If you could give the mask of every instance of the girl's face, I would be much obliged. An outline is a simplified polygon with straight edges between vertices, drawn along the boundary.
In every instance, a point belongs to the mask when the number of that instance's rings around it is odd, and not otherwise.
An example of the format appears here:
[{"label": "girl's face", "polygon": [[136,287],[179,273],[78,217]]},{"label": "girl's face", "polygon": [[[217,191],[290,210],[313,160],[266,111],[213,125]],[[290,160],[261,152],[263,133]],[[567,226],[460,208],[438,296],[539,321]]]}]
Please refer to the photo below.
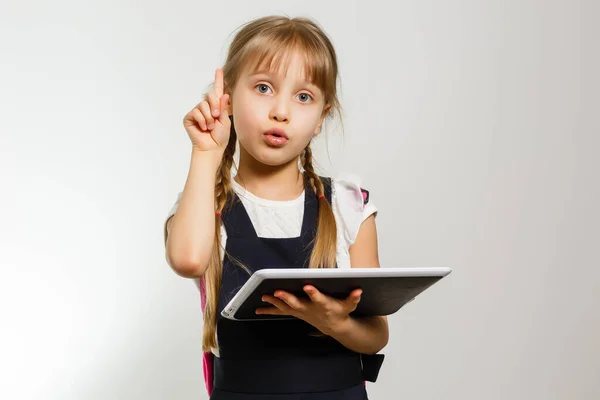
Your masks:
[{"label": "girl's face", "polygon": [[260,71],[255,73],[244,69],[239,77],[231,97],[231,104],[236,132],[242,148],[260,163],[271,166],[279,166],[295,160],[309,143],[319,132],[327,110],[321,90],[306,80],[303,60],[297,55],[290,57],[286,76],[281,72]]}]

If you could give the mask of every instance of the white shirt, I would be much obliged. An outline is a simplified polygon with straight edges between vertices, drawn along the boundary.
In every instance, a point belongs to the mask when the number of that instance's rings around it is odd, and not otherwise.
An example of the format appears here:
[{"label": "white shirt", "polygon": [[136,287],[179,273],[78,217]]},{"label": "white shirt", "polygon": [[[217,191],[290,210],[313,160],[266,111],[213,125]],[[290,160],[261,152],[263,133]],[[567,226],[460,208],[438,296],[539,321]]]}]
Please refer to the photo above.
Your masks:
[{"label": "white shirt", "polygon": [[[349,249],[355,240],[362,222],[371,215],[378,213],[375,205],[370,201],[364,204],[359,177],[352,175],[348,175],[340,178],[332,179],[332,207],[337,227],[337,244],[336,259],[338,268],[351,268],[350,261]],[[232,179],[232,188],[239,197],[249,216],[258,237],[269,238],[291,238],[300,236],[303,219],[305,191],[296,199],[285,201],[277,201],[261,198],[249,192]],[[166,238],[166,221],[175,214],[182,195],[180,192],[165,221],[165,240]],[[221,242],[224,249],[226,245],[227,235],[225,228],[221,223]],[[200,279],[194,279],[196,286],[200,289]],[[213,354],[219,356],[218,349],[212,349]]]},{"label": "white shirt", "polygon": [[[337,249],[336,254],[338,268],[350,268],[350,262],[349,249],[355,240],[362,222],[371,215],[378,211],[372,201],[364,205],[360,178],[351,174],[346,176],[332,179],[332,207],[337,227]],[[285,201],[277,201],[260,198],[246,190],[232,178],[232,188],[239,197],[249,216],[258,237],[269,238],[290,238],[300,236],[303,218],[305,191],[296,199]],[[165,221],[175,214],[182,195],[180,192]],[[225,227],[221,224],[221,243],[225,248],[227,237]]]}]

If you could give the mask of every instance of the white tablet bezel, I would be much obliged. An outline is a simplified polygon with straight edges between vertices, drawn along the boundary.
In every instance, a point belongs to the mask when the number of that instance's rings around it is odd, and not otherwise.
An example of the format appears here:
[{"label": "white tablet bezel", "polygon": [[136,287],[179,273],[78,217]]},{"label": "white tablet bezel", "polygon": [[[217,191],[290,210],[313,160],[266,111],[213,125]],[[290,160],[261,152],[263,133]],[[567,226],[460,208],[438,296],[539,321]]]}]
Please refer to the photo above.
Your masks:
[{"label": "white tablet bezel", "polygon": [[234,296],[221,312],[223,317],[233,320],[237,320],[234,316],[239,308],[250,294],[257,288],[264,279],[282,279],[289,278],[293,279],[324,278],[351,278],[388,277],[443,277],[449,274],[452,270],[446,267],[402,267],[400,268],[357,268],[339,269],[335,268],[325,269],[293,268],[276,268],[262,269],[255,272],[246,283]]}]

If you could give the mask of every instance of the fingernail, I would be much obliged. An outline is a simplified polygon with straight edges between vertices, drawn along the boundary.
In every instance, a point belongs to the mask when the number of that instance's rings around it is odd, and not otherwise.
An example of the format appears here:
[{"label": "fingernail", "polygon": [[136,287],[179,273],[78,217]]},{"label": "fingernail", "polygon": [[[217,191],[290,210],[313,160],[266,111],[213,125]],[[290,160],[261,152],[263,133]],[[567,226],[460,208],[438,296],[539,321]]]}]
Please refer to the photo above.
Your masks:
[{"label": "fingernail", "polygon": [[214,123],[209,123],[208,125],[208,129],[211,130],[215,129],[214,128]]},{"label": "fingernail", "polygon": [[213,115],[214,117],[218,117],[220,113],[220,110],[219,109],[215,109],[214,111],[213,109]]}]

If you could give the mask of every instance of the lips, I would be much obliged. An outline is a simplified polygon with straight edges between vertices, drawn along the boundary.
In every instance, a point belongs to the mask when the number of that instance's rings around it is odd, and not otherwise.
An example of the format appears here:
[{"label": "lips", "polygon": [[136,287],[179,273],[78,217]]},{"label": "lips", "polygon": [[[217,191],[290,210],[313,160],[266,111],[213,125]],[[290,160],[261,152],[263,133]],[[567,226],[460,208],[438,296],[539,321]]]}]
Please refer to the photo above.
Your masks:
[{"label": "lips", "polygon": [[264,135],[265,141],[270,145],[274,147],[280,147],[286,144],[289,139],[285,132],[278,128],[272,128],[265,132]]}]

